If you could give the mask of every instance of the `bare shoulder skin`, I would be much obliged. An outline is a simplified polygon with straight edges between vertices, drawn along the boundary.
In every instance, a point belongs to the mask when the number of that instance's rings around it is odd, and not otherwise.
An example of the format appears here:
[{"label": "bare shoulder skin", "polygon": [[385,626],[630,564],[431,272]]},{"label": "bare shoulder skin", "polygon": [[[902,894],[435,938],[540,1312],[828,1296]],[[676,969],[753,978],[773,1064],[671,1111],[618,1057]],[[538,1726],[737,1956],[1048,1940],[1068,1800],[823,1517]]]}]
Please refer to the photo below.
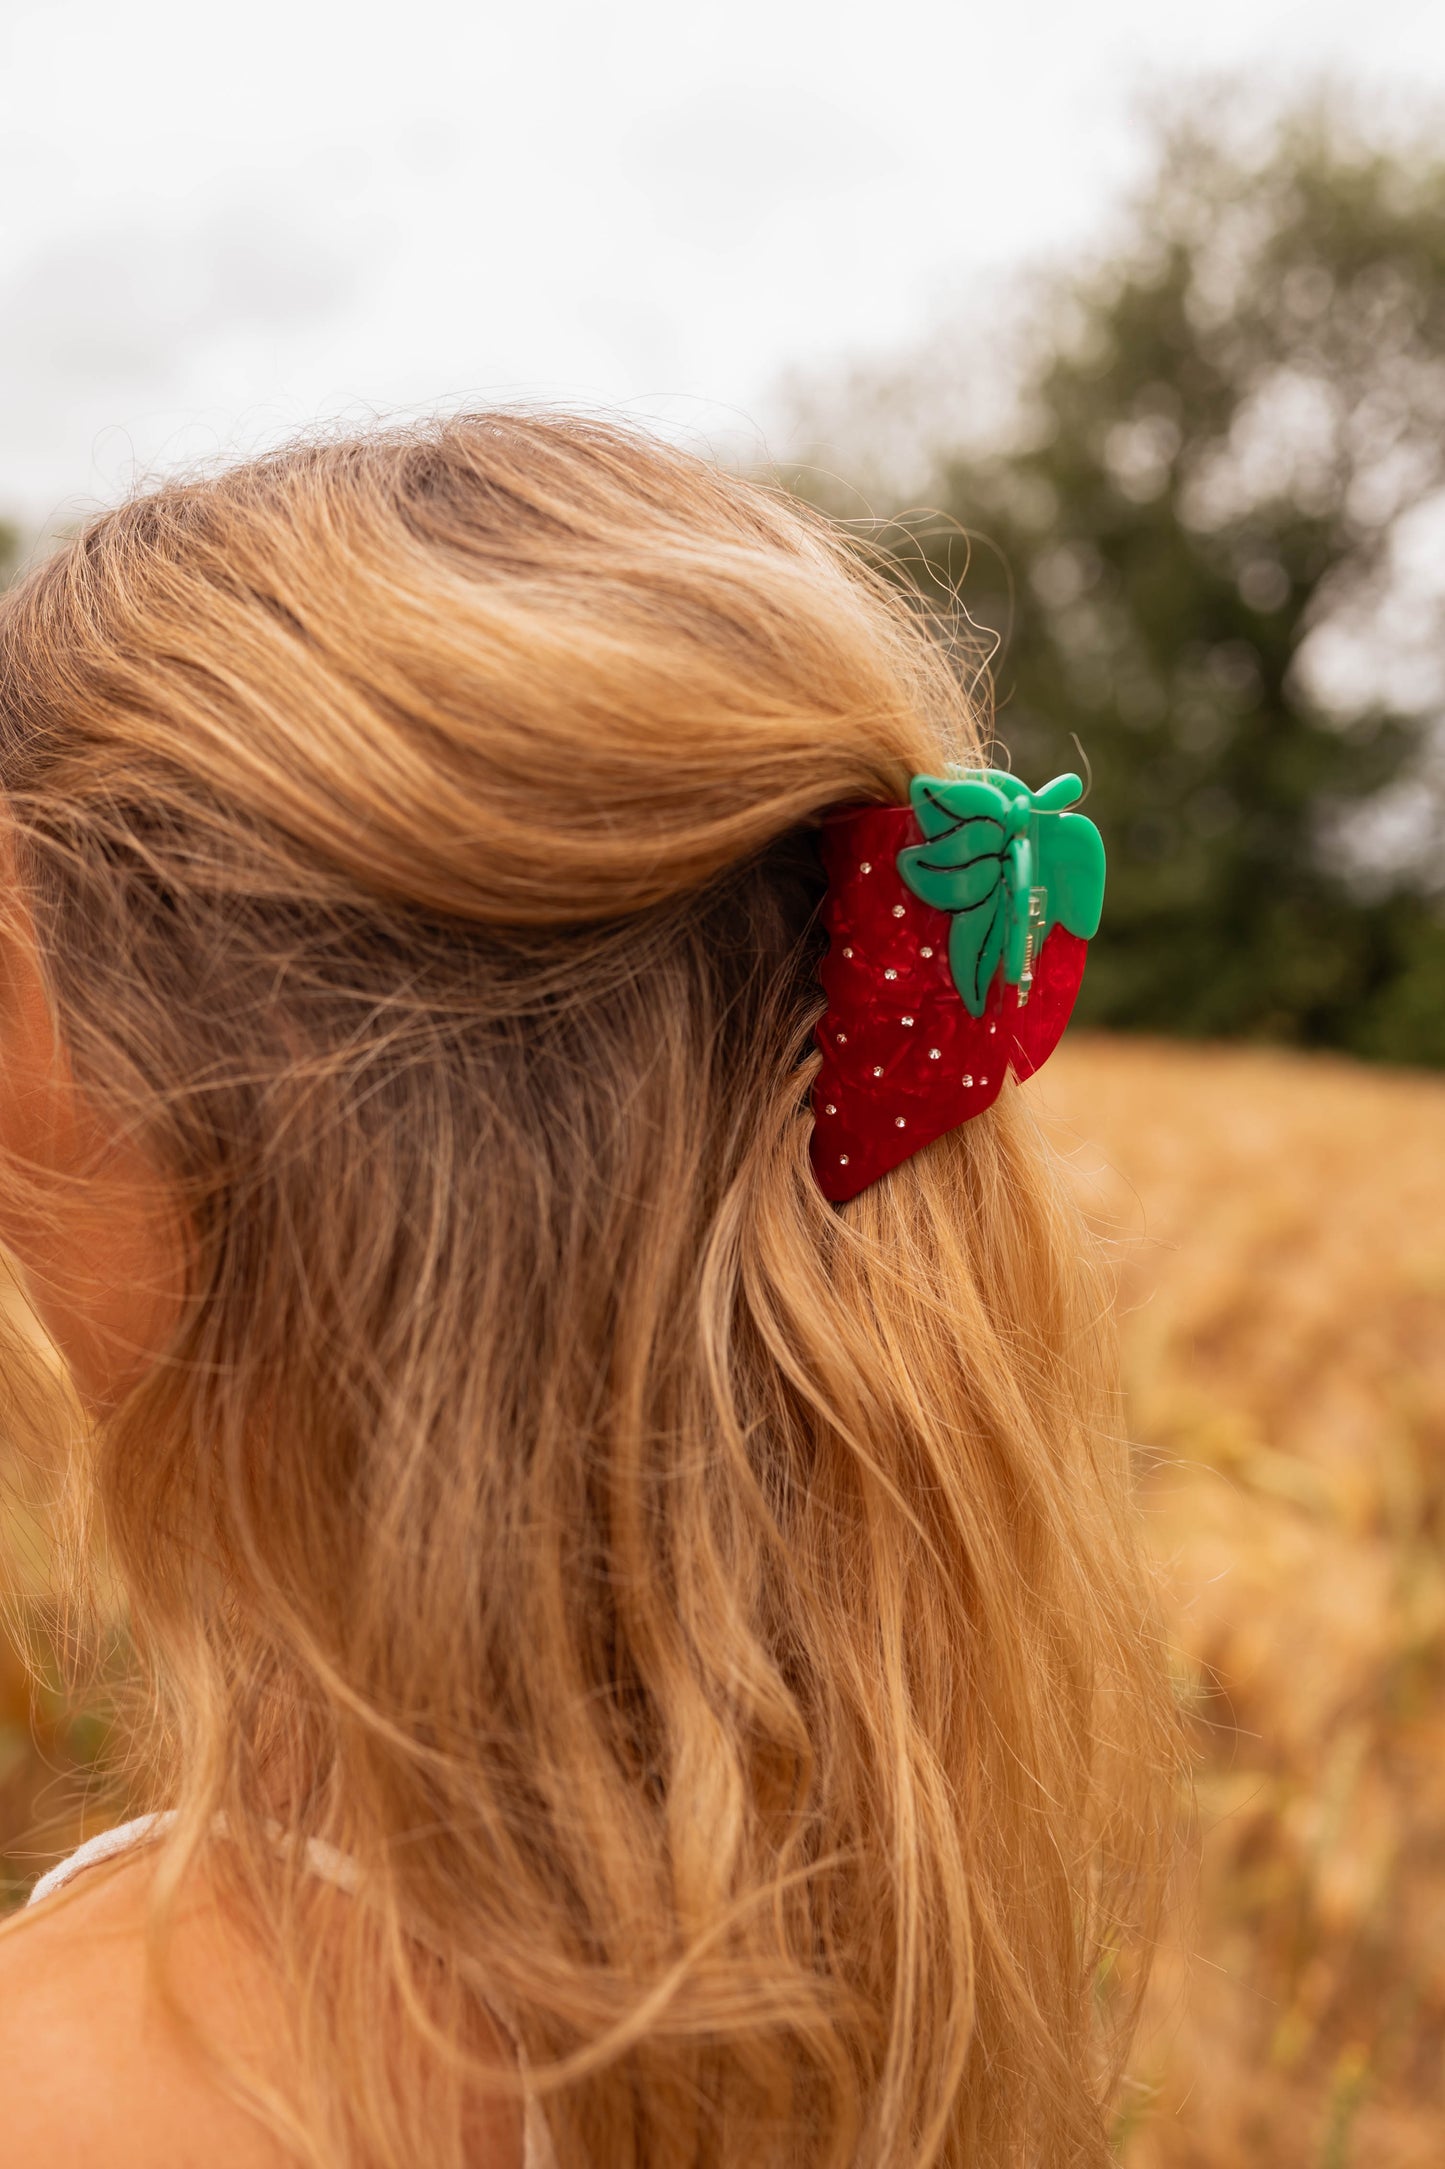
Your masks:
[{"label": "bare shoulder skin", "polygon": [[[144,1921],[155,1856],[143,1851],[114,1865],[97,1866],[0,1935],[0,2154],[6,2169],[294,2169],[296,2157],[251,2111],[231,2099],[192,2047],[147,1975]],[[183,1900],[174,1931],[171,1965],[182,2007],[202,2031],[275,2077],[285,2079],[286,2036],[279,1993],[253,1949],[203,1888]],[[476,2169],[523,2169],[521,2118],[515,2103],[492,2102],[479,2109],[474,2126]]]}]

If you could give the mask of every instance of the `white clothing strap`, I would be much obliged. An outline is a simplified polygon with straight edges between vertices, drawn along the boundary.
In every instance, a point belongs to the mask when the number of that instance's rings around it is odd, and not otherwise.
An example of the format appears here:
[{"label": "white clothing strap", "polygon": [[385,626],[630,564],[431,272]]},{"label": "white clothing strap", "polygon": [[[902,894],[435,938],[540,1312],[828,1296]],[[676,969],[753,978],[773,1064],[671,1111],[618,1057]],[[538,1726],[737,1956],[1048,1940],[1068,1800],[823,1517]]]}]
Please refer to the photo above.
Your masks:
[{"label": "white clothing strap", "polygon": [[[175,1819],[171,1811],[143,1815],[95,1835],[38,1879],[27,1902],[33,1905],[66,1886],[80,1873],[107,1860],[162,1838]],[[352,1893],[358,1888],[359,1873],[355,1860],[314,1836],[306,1841],[306,1864],[318,1877]],[[539,2102],[528,2092],[525,2101],[523,2169],[556,2169],[555,2153]],[[280,1825],[267,1824],[268,1833],[278,1845],[286,1843],[287,1834]],[[522,2077],[526,2076],[526,2060],[519,2041],[513,2040]],[[218,1829],[224,1831],[224,1818],[218,1818]]]},{"label": "white clothing strap", "polygon": [[137,1847],[162,1834],[173,1818],[167,1814],[147,1814],[101,1832],[87,1841],[39,1878],[30,1893],[27,1903],[33,1905],[64,1887],[79,1873],[112,1857]]}]

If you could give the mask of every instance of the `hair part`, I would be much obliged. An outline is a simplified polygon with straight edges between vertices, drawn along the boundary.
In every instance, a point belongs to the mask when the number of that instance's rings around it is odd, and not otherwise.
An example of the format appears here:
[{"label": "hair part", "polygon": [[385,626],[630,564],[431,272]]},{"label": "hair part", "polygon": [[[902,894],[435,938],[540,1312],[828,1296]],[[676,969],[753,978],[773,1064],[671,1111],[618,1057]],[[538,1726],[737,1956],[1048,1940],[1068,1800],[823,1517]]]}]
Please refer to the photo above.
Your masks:
[{"label": "hair part", "polygon": [[[156,1803],[180,1806],[170,1881],[202,1850],[237,1888],[296,2005],[296,2091],[259,2103],[318,2169],[462,2169],[469,2085],[504,2082],[475,2047],[477,2013],[502,2012],[523,2044],[562,2158],[616,2166],[1106,2163],[1108,2113],[1136,1997],[1098,1994],[1101,1967],[1130,1950],[1141,1983],[1163,1878],[1176,1747],[1151,1593],[1132,1527],[1098,1257],[1016,1092],[836,1211],[808,1168],[821,814],[835,803],[902,800],[911,774],[982,758],[978,720],[941,650],[900,597],[819,517],[638,432],[586,419],[495,413],[291,449],[201,482],[171,484],[101,517],[0,603],[0,786],[68,1061],[105,1121],[142,1143],[186,1231],[186,1302],[162,1361],[93,1427],[83,1455],[152,1695],[136,1762]],[[276,1818],[355,1857],[363,1896],[340,1900],[266,1834]]]}]

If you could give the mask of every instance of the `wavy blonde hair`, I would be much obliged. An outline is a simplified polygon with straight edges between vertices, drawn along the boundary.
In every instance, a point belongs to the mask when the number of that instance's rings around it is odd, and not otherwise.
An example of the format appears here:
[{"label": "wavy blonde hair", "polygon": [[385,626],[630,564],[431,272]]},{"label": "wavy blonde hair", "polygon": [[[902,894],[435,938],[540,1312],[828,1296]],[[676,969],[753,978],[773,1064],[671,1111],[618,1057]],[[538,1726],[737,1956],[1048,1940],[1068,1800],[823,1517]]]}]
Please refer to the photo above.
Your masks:
[{"label": "wavy blonde hair", "polygon": [[[0,606],[0,770],[27,902],[72,1071],[107,1123],[142,1142],[188,1228],[187,1303],[162,1360],[93,1426],[84,1460],[152,1696],[138,1760],[155,1803],[178,1806],[161,1903],[200,1852],[237,1891],[290,1999],[300,2053],[285,2089],[233,2073],[306,2163],[461,2169],[470,2085],[494,2080],[472,2018],[499,2010],[524,2046],[564,2165],[1097,2165],[1158,1900],[1175,1763],[1168,1687],[1132,1522],[1098,1259],[1017,1093],[835,1211],[808,1171],[821,813],[837,801],[900,801],[914,772],[979,757],[978,719],[938,643],[837,533],[782,498],[631,430],[579,418],[494,413],[298,448],[124,504],[39,566]],[[353,1856],[361,1895],[342,1898],[267,1834],[278,1819]]]}]

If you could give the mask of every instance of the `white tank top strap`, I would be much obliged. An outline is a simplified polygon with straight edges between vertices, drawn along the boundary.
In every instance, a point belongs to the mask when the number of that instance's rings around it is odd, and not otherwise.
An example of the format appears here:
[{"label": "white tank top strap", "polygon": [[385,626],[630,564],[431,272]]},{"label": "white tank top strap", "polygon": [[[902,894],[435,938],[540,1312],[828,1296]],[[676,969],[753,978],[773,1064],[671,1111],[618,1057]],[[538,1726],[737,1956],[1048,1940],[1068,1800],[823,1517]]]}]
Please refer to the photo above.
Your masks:
[{"label": "white tank top strap", "polygon": [[162,1835],[173,1818],[168,1814],[146,1814],[101,1832],[87,1841],[39,1878],[30,1893],[27,1903],[34,1905],[69,1884],[78,1874],[115,1856],[137,1848]]},{"label": "white tank top strap", "polygon": [[[26,1901],[32,1905],[59,1891],[85,1870],[162,1838],[175,1818],[169,1811],[139,1816],[94,1836],[39,1878]],[[356,1863],[346,1854],[316,1838],[306,1840],[306,1863],[314,1874],[344,1890],[355,1891],[360,1880]],[[556,2169],[555,2153],[539,2102],[528,2092],[525,2102],[524,2169]],[[269,1834],[278,1845],[285,1844],[288,1835],[280,1825],[268,1825]],[[524,2081],[526,2076],[526,2058],[514,2034],[513,2044]]]}]

